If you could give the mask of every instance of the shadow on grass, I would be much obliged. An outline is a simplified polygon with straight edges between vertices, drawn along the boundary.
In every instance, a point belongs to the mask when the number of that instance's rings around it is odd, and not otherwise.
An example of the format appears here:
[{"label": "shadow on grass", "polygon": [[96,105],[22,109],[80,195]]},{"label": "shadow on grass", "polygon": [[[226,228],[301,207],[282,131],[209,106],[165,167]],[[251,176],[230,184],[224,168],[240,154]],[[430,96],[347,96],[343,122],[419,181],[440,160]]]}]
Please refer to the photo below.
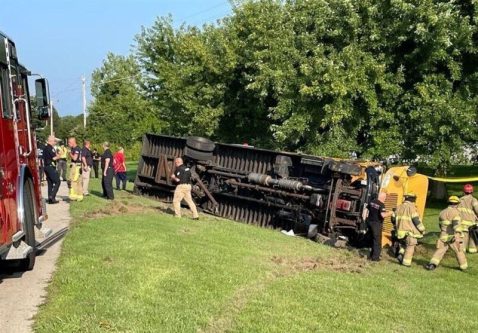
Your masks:
[{"label": "shadow on grass", "polygon": [[429,259],[423,258],[415,258],[414,256],[413,260],[417,265],[423,267],[429,263]]},{"label": "shadow on grass", "polygon": [[98,191],[94,190],[89,192],[91,193],[90,194],[94,196],[101,197],[99,198],[104,198],[103,192]]},{"label": "shadow on grass", "polygon": [[170,215],[174,215],[174,210],[170,207],[156,207],[157,210],[164,214]]},{"label": "shadow on grass", "polygon": [[428,247],[426,248],[433,246],[434,248],[437,239],[438,239],[440,232],[429,232],[425,234],[425,235],[420,241],[421,246]]},{"label": "shadow on grass", "polygon": [[426,207],[428,209],[437,209],[441,210],[446,208],[448,205],[446,200],[428,199],[427,198]]}]

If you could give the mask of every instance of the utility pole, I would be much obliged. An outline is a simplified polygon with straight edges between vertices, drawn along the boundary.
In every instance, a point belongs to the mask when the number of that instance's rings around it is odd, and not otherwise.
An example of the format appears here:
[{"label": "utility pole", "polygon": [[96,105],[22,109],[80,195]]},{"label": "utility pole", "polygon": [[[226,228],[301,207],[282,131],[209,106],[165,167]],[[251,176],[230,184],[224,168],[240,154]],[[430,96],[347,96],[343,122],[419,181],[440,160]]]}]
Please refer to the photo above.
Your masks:
[{"label": "utility pole", "polygon": [[86,128],[86,80],[84,74],[81,79],[82,79],[82,93],[83,109],[83,113],[84,119],[83,124],[84,122],[84,128]]},{"label": "utility pole", "polygon": [[53,136],[54,134],[53,125],[54,111],[53,104],[53,100],[51,100],[50,103],[50,109],[51,107],[50,114],[50,135]]}]

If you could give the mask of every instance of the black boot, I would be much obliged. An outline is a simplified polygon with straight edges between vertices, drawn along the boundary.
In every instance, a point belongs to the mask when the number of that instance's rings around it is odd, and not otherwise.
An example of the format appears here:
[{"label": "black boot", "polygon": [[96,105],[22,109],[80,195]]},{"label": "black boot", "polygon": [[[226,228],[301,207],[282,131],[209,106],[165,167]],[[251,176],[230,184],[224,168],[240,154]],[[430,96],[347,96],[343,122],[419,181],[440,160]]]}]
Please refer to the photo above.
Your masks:
[{"label": "black boot", "polygon": [[430,271],[435,270],[437,266],[436,265],[432,263],[427,263],[429,264],[425,265],[425,269],[426,269]]},{"label": "black boot", "polygon": [[398,253],[397,258],[398,261],[401,265],[403,261],[403,254],[399,254]]}]

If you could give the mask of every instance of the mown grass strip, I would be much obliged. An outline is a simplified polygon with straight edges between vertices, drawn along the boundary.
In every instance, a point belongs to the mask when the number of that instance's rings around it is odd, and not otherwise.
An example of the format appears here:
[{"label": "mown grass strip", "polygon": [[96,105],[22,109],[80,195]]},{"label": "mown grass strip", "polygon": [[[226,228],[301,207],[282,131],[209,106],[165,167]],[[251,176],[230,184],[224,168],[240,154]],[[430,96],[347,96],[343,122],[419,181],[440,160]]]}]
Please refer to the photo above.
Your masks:
[{"label": "mown grass strip", "polygon": [[176,219],[165,213],[166,207],[157,202],[117,191],[117,200],[112,203],[95,196],[99,191],[99,182],[93,179],[90,197],[70,207],[75,224],[64,242],[58,269],[49,288],[49,296],[36,318],[35,327],[36,332],[263,332],[401,332],[420,331],[425,332],[478,331],[478,324],[472,314],[478,313],[478,303],[474,294],[478,273],[478,256],[468,256],[471,268],[466,274],[457,270],[455,260],[450,253],[436,272],[428,272],[421,267],[431,256],[438,229],[436,218],[441,207],[439,203],[427,209],[426,224],[431,233],[425,238],[410,269],[398,266],[393,259],[386,258],[381,263],[372,265],[359,256],[359,251],[336,250],[301,238],[289,238],[275,231],[204,216],[199,223],[186,218]]}]

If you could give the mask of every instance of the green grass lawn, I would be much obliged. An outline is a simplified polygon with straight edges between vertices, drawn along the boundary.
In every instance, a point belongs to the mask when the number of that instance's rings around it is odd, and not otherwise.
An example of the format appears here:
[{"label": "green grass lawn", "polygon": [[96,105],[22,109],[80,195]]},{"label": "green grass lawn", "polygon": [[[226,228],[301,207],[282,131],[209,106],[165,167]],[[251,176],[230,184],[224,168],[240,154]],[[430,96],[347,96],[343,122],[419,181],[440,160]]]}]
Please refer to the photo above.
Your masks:
[{"label": "green grass lawn", "polygon": [[[436,238],[438,212],[444,207],[436,202],[427,208],[425,223],[430,233],[424,238],[411,268],[401,267],[387,256],[379,264],[371,264],[361,257],[359,251],[338,250],[300,238],[289,238],[278,232],[205,216],[198,223],[188,218],[176,219],[165,213],[165,205],[124,192],[116,192],[117,200],[109,202],[94,195],[70,206],[75,225],[65,240],[57,271],[48,290],[48,298],[36,317],[34,327],[36,332],[327,332],[478,332],[476,287],[478,279],[478,255],[468,256],[471,268],[466,272],[457,271],[457,264],[450,252],[437,271],[429,272],[421,268],[431,256]],[[91,180],[92,194],[100,193],[99,181]]]}]

